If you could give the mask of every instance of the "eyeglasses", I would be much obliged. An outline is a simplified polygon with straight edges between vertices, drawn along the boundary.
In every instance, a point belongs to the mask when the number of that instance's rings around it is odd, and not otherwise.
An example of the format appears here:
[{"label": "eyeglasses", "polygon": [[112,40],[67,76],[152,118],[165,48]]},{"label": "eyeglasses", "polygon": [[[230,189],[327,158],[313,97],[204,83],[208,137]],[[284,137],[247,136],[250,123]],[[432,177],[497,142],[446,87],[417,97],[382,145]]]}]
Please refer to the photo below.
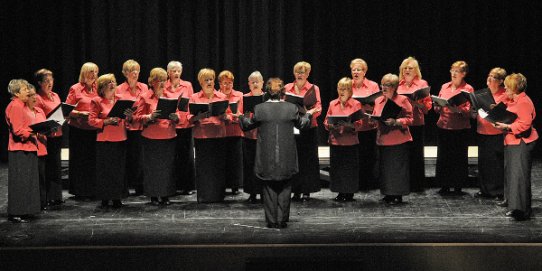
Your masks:
[{"label": "eyeglasses", "polygon": [[387,84],[383,84],[379,85],[381,86],[381,89],[387,88],[391,88],[395,86],[394,85],[390,83],[385,83]]},{"label": "eyeglasses", "polygon": [[456,74],[463,73],[463,71],[459,70],[450,70],[451,75],[452,74]]},{"label": "eyeglasses", "polygon": [[294,72],[295,74],[302,75],[306,73],[305,71],[298,71]]},{"label": "eyeglasses", "polygon": [[221,85],[226,86],[233,85],[233,82],[225,82],[221,83]]}]

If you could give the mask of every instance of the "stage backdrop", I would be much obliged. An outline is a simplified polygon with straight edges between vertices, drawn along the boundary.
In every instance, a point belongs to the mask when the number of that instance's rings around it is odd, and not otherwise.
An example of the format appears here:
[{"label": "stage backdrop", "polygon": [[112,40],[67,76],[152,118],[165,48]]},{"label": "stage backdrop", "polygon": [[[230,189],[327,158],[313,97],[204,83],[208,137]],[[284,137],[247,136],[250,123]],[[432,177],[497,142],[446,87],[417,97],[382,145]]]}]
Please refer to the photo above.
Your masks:
[{"label": "stage backdrop", "polygon": [[[133,58],[142,65],[140,81],[146,82],[151,68],[159,66],[165,68],[169,60],[179,60],[184,64],[183,79],[191,81],[197,92],[199,88],[196,78],[198,70],[207,66],[218,72],[227,68],[235,74],[235,89],[247,92],[247,77],[254,70],[260,70],[265,77],[278,76],[289,82],[293,81],[292,65],[302,60],[313,64],[309,81],[320,86],[324,115],[329,101],[337,97],[336,82],[344,76],[350,76],[349,63],[353,58],[360,57],[366,60],[369,66],[367,77],[378,82],[383,75],[390,72],[398,74],[401,61],[408,56],[414,56],[419,60],[423,77],[432,87],[432,93],[437,94],[442,84],[450,80],[449,67],[455,60],[466,60],[471,68],[466,80],[476,89],[485,87],[486,77],[491,68],[499,66],[510,72],[522,72],[528,79],[529,86],[527,92],[535,102],[540,113],[542,46],[541,23],[542,5],[540,1],[475,1],[467,0],[445,1],[366,1],[352,0],[330,1],[277,1],[255,0],[223,1],[218,0],[170,1],[105,0],[99,1],[3,1],[0,13],[2,69],[0,83],[4,87],[1,95],[2,113],[10,98],[5,89],[11,78],[25,78],[32,81],[33,72],[44,67],[55,72],[55,89],[64,100],[70,85],[77,81],[81,65],[89,60],[100,66],[100,74],[114,73],[120,83],[124,80],[121,70],[123,61]],[[435,126],[437,116],[432,111],[427,118],[426,133],[426,145],[436,145]],[[320,129],[320,143],[325,144],[327,137],[324,129]],[[2,120],[3,143],[5,147],[6,127]],[[536,122],[540,130],[541,122],[539,117]]]}]

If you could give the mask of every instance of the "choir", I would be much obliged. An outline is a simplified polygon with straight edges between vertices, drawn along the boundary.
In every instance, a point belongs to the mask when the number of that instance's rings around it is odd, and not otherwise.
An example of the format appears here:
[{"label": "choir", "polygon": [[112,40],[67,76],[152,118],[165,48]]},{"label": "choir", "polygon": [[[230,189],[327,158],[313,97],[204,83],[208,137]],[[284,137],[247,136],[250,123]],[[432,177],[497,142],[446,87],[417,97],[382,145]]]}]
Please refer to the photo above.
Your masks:
[{"label": "choir", "polygon": [[[71,86],[64,104],[53,90],[54,80],[52,70],[40,69],[35,74],[38,91],[25,79],[12,79],[7,87],[12,99],[6,110],[6,121],[9,127],[8,220],[17,223],[26,223],[42,210],[63,204],[60,153],[63,134],[60,122],[44,130],[32,125],[55,122],[49,118],[67,104],[74,109],[64,114],[69,130],[69,193],[79,200],[101,200],[101,208],[122,208],[130,187],[139,195],[149,196],[151,205],[162,206],[172,204],[168,198],[177,194],[188,195],[197,191],[197,203],[223,202],[227,187],[236,195],[241,187],[250,195],[247,202],[258,203],[257,195],[263,200],[267,227],[284,228],[289,219],[290,200],[309,201],[310,194],[320,190],[320,171],[318,155],[318,118],[322,109],[319,87],[308,81],[312,66],[303,60],[293,66],[294,81],[285,85],[279,78],[271,78],[265,86],[261,72],[255,71],[248,76],[248,93],[233,89],[234,74],[226,69],[218,74],[219,89],[215,88],[215,70],[202,68],[198,74],[199,91],[195,92],[190,82],[182,80],[182,64],[178,61],[170,61],[166,70],[157,66],[151,70],[147,84],[139,82],[140,64],[131,58],[123,64],[122,72],[126,80],[118,86],[114,74],[98,75],[99,67],[90,61],[82,65],[78,83]],[[336,202],[350,202],[358,191],[379,187],[385,205],[403,204],[403,196],[426,189],[423,148],[425,116],[432,108],[439,115],[436,178],[439,194],[446,196],[460,195],[467,179],[467,150],[471,119],[476,119],[479,151],[479,191],[474,196],[496,199],[499,206],[507,207],[506,215],[520,221],[531,217],[531,154],[538,138],[533,122],[536,114],[532,101],[526,94],[527,80],[521,73],[509,74],[501,67],[491,69],[486,80],[487,88],[475,91],[465,80],[469,67],[465,61],[456,61],[450,66],[451,81],[443,84],[437,96],[430,95],[428,83],[422,77],[418,61],[411,56],[402,61],[398,75],[390,73],[383,76],[379,84],[366,78],[368,65],[361,57],[350,61],[351,77],[344,77],[337,82],[337,98],[331,101],[323,122],[330,148],[330,190],[337,193]],[[494,111],[503,108],[513,119],[500,119]],[[133,105],[121,109],[122,115],[112,115],[122,102]]]}]

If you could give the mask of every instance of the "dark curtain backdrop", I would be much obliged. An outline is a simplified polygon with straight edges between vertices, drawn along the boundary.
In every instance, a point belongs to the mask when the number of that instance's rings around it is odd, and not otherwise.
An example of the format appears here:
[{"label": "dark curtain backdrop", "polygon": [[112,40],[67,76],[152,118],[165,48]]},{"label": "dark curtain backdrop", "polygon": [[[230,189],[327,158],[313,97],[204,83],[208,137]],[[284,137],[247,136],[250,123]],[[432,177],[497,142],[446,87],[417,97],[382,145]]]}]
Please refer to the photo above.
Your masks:
[{"label": "dark curtain backdrop", "polygon": [[[137,60],[142,66],[140,81],[146,82],[151,68],[159,66],[165,68],[169,60],[180,60],[183,64],[183,78],[193,83],[197,91],[199,87],[196,78],[198,70],[207,66],[218,72],[227,68],[235,74],[235,89],[247,92],[247,77],[254,70],[260,70],[265,77],[278,76],[289,82],[293,81],[292,67],[297,61],[305,60],[313,65],[309,80],[320,86],[325,115],[329,101],[337,97],[336,82],[344,76],[350,76],[349,63],[353,58],[360,57],[366,60],[369,66],[367,77],[378,82],[385,73],[398,73],[401,61],[410,55],[419,59],[423,77],[432,85],[432,94],[437,94],[441,85],[449,80],[449,67],[455,60],[466,60],[471,68],[466,80],[476,89],[484,87],[488,71],[495,66],[503,67],[510,72],[521,72],[528,78],[529,86],[527,93],[532,97],[540,114],[540,107],[542,81],[540,77],[542,39],[540,34],[542,9],[541,1],[477,1],[467,0],[445,1],[368,1],[352,0],[330,1],[286,1],[252,0],[228,1],[211,0],[181,1],[177,0],[165,1],[108,0],[98,1],[4,1],[0,13],[2,70],[0,82],[4,89],[1,93],[2,109],[9,103],[9,96],[5,90],[10,78],[25,78],[33,82],[33,72],[45,66],[55,73],[55,90],[65,99],[69,87],[77,81],[81,65],[89,60],[99,65],[100,73],[114,73],[120,83],[124,79],[121,72],[122,63],[129,58]],[[436,144],[435,124],[437,116],[431,112],[427,119],[426,145]],[[320,144],[325,144],[328,135],[321,128]],[[5,124],[2,120],[2,134],[5,140]],[[540,117],[535,121],[541,131]]]}]

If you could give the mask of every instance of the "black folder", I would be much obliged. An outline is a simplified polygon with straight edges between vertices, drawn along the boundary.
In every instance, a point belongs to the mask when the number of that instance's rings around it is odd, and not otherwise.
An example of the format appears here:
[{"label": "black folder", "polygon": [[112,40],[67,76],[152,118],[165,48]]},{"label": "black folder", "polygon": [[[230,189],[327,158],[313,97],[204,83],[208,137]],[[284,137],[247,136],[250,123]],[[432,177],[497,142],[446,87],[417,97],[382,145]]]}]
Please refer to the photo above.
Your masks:
[{"label": "black folder", "polygon": [[48,133],[50,131],[55,128],[62,126],[62,123],[61,123],[56,120],[54,120],[50,119],[52,120],[47,120],[42,122],[36,123],[29,126],[34,132],[44,134]]},{"label": "black folder", "polygon": [[208,103],[189,103],[189,106],[188,104],[190,114],[194,115],[198,115],[200,113],[204,112],[208,112],[210,109],[210,107]]},{"label": "black folder", "polygon": [[78,104],[73,105],[65,103],[63,103],[61,104],[62,110],[62,112],[65,117],[68,117],[69,115],[77,105]]},{"label": "black folder", "polygon": [[288,102],[292,103],[300,107],[300,112],[305,113],[304,107],[305,108],[309,109],[311,108],[315,105],[317,101],[316,92],[313,85],[313,87],[306,92],[304,96],[297,95],[286,91],[284,100]]},{"label": "black folder", "polygon": [[123,112],[127,109],[133,108],[135,101],[131,100],[117,100],[113,106],[113,107],[109,113],[108,113],[107,117],[115,117],[123,119],[127,118],[126,117]]},{"label": "black folder", "polygon": [[477,112],[478,109],[482,109],[485,111],[490,111],[491,109],[496,103],[491,92],[488,88],[483,88],[485,89],[478,90],[472,93],[471,92],[470,98],[471,104]]},{"label": "black folder", "polygon": [[238,102],[233,102],[235,103],[229,103],[229,106],[232,113],[235,114],[238,112]]},{"label": "black folder", "polygon": [[211,116],[218,116],[224,114],[230,103],[226,100],[222,101],[218,101],[210,103],[190,103],[189,106],[190,114],[195,115],[199,114],[201,112],[210,112]]},{"label": "black folder", "polygon": [[254,109],[256,105],[264,102],[264,95],[259,95],[261,96],[244,96],[243,99],[243,108],[244,112],[254,112]]},{"label": "black folder", "polygon": [[397,119],[398,116],[402,110],[402,107],[401,107],[391,100],[388,99],[385,104],[383,109],[381,115],[374,115],[365,113],[365,115],[369,117],[380,121],[384,121],[390,118],[393,119]]},{"label": "black folder", "polygon": [[430,94],[430,86],[423,88],[421,88],[410,93],[403,93],[399,95],[402,95],[406,96],[411,100],[416,101],[424,98],[429,96]]},{"label": "black folder", "polygon": [[513,123],[517,118],[517,114],[514,113],[507,110],[507,106],[504,103],[501,102],[488,111],[483,111],[485,110],[481,109],[478,111],[480,116],[488,121],[493,123],[498,122],[509,124]]},{"label": "black folder", "polygon": [[177,98],[169,98],[161,97],[158,102],[156,109],[156,110],[160,110],[158,118],[161,119],[169,119],[169,115],[176,112],[177,108],[178,100]]},{"label": "black folder", "polygon": [[464,91],[460,91],[460,92],[453,96],[447,99],[442,98],[437,96],[431,95],[431,100],[432,98],[433,103],[435,103],[439,106],[458,106],[463,104],[468,101],[470,101],[470,92]]},{"label": "black folder", "polygon": [[332,124],[334,125],[342,123],[340,122],[352,123],[361,119],[364,117],[364,113],[361,109],[356,111],[349,115],[331,115],[327,116],[327,120],[328,124]]},{"label": "black folder", "polygon": [[179,97],[178,109],[179,111],[188,112],[188,110],[189,98]]},{"label": "black folder", "polygon": [[366,104],[370,105],[374,105],[375,103],[376,98],[382,96],[382,91],[379,91],[367,96],[353,96],[352,98],[358,101],[363,105],[367,105]]}]

